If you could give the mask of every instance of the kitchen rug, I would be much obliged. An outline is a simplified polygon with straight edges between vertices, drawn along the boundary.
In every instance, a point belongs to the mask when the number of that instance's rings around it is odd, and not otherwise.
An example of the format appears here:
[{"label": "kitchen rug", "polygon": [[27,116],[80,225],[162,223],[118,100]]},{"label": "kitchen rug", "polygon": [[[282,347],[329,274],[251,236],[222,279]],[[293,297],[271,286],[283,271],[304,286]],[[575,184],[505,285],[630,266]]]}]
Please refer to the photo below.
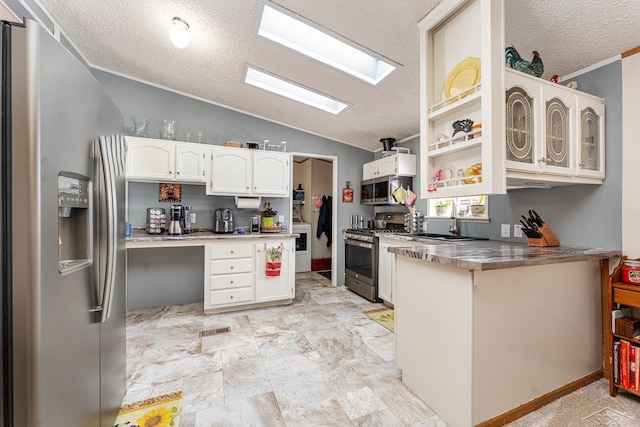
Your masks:
[{"label": "kitchen rug", "polygon": [[114,427],[178,427],[182,400],[182,391],[159,396],[122,406],[116,419]]},{"label": "kitchen rug", "polygon": [[391,308],[378,308],[380,309],[365,310],[364,314],[393,332],[394,330],[394,310]]}]

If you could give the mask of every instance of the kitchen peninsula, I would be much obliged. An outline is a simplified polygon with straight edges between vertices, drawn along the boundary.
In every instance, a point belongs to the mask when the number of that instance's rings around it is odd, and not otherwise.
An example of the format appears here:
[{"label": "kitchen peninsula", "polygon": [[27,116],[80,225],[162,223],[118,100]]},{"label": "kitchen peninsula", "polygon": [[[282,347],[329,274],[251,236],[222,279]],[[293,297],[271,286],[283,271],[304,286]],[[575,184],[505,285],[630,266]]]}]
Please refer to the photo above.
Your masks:
[{"label": "kitchen peninsula", "polygon": [[501,425],[603,376],[601,283],[608,278],[608,259],[621,255],[620,251],[561,247],[537,247],[492,241],[448,242],[425,241],[418,247],[393,247],[388,250],[396,255],[396,363],[402,371],[402,381],[451,426]]},{"label": "kitchen peninsula", "polygon": [[[292,303],[295,295],[295,234],[284,233],[236,234],[217,234],[208,230],[185,235],[150,235],[140,230],[134,230],[131,237],[127,237],[126,245],[127,249],[184,247],[204,247],[203,263],[204,305],[204,313],[216,313],[241,309]],[[270,256],[274,251],[278,254],[276,260],[272,260]]]}]

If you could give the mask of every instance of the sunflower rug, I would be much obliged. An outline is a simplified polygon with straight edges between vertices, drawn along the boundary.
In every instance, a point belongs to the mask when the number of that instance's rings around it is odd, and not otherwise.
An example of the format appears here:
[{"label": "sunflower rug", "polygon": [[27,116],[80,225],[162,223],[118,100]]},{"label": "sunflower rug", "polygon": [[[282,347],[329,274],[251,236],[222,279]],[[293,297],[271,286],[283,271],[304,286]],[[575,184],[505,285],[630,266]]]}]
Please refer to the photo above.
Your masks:
[{"label": "sunflower rug", "polygon": [[182,392],[175,392],[163,395],[122,406],[116,419],[114,427],[178,427],[182,400]]},{"label": "sunflower rug", "polygon": [[364,314],[393,332],[394,330],[394,310],[391,308],[378,308],[380,309],[365,310]]}]

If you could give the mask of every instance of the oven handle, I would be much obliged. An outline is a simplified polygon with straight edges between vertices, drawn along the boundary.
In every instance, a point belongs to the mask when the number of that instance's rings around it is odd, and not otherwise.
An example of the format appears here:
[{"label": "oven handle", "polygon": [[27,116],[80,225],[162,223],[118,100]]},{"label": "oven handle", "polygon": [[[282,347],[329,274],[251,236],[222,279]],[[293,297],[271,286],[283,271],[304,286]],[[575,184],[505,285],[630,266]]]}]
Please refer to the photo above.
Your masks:
[{"label": "oven handle", "polygon": [[356,246],[369,249],[373,249],[374,245],[371,243],[362,242],[354,240],[351,240],[347,239],[346,241],[345,239],[345,244],[350,244],[348,245]]}]

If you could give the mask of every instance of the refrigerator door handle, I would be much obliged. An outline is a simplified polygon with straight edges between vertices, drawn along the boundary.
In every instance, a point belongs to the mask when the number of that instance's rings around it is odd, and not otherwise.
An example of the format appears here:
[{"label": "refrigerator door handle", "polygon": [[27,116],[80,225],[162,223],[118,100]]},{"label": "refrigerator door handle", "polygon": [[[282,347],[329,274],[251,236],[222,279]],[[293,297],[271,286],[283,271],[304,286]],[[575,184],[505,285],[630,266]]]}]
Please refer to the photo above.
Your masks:
[{"label": "refrigerator door handle", "polygon": [[101,172],[103,177],[104,189],[104,196],[106,204],[107,227],[106,245],[107,243],[106,264],[104,278],[100,278],[103,283],[102,289],[103,291],[101,298],[100,305],[90,311],[97,313],[101,311],[100,322],[103,323],[108,320],[111,314],[111,306],[115,285],[117,253],[117,208],[115,178],[116,170],[115,160],[117,155],[113,150],[115,145],[119,144],[121,139],[117,136],[106,137],[102,136],[98,140],[99,147]]}]

